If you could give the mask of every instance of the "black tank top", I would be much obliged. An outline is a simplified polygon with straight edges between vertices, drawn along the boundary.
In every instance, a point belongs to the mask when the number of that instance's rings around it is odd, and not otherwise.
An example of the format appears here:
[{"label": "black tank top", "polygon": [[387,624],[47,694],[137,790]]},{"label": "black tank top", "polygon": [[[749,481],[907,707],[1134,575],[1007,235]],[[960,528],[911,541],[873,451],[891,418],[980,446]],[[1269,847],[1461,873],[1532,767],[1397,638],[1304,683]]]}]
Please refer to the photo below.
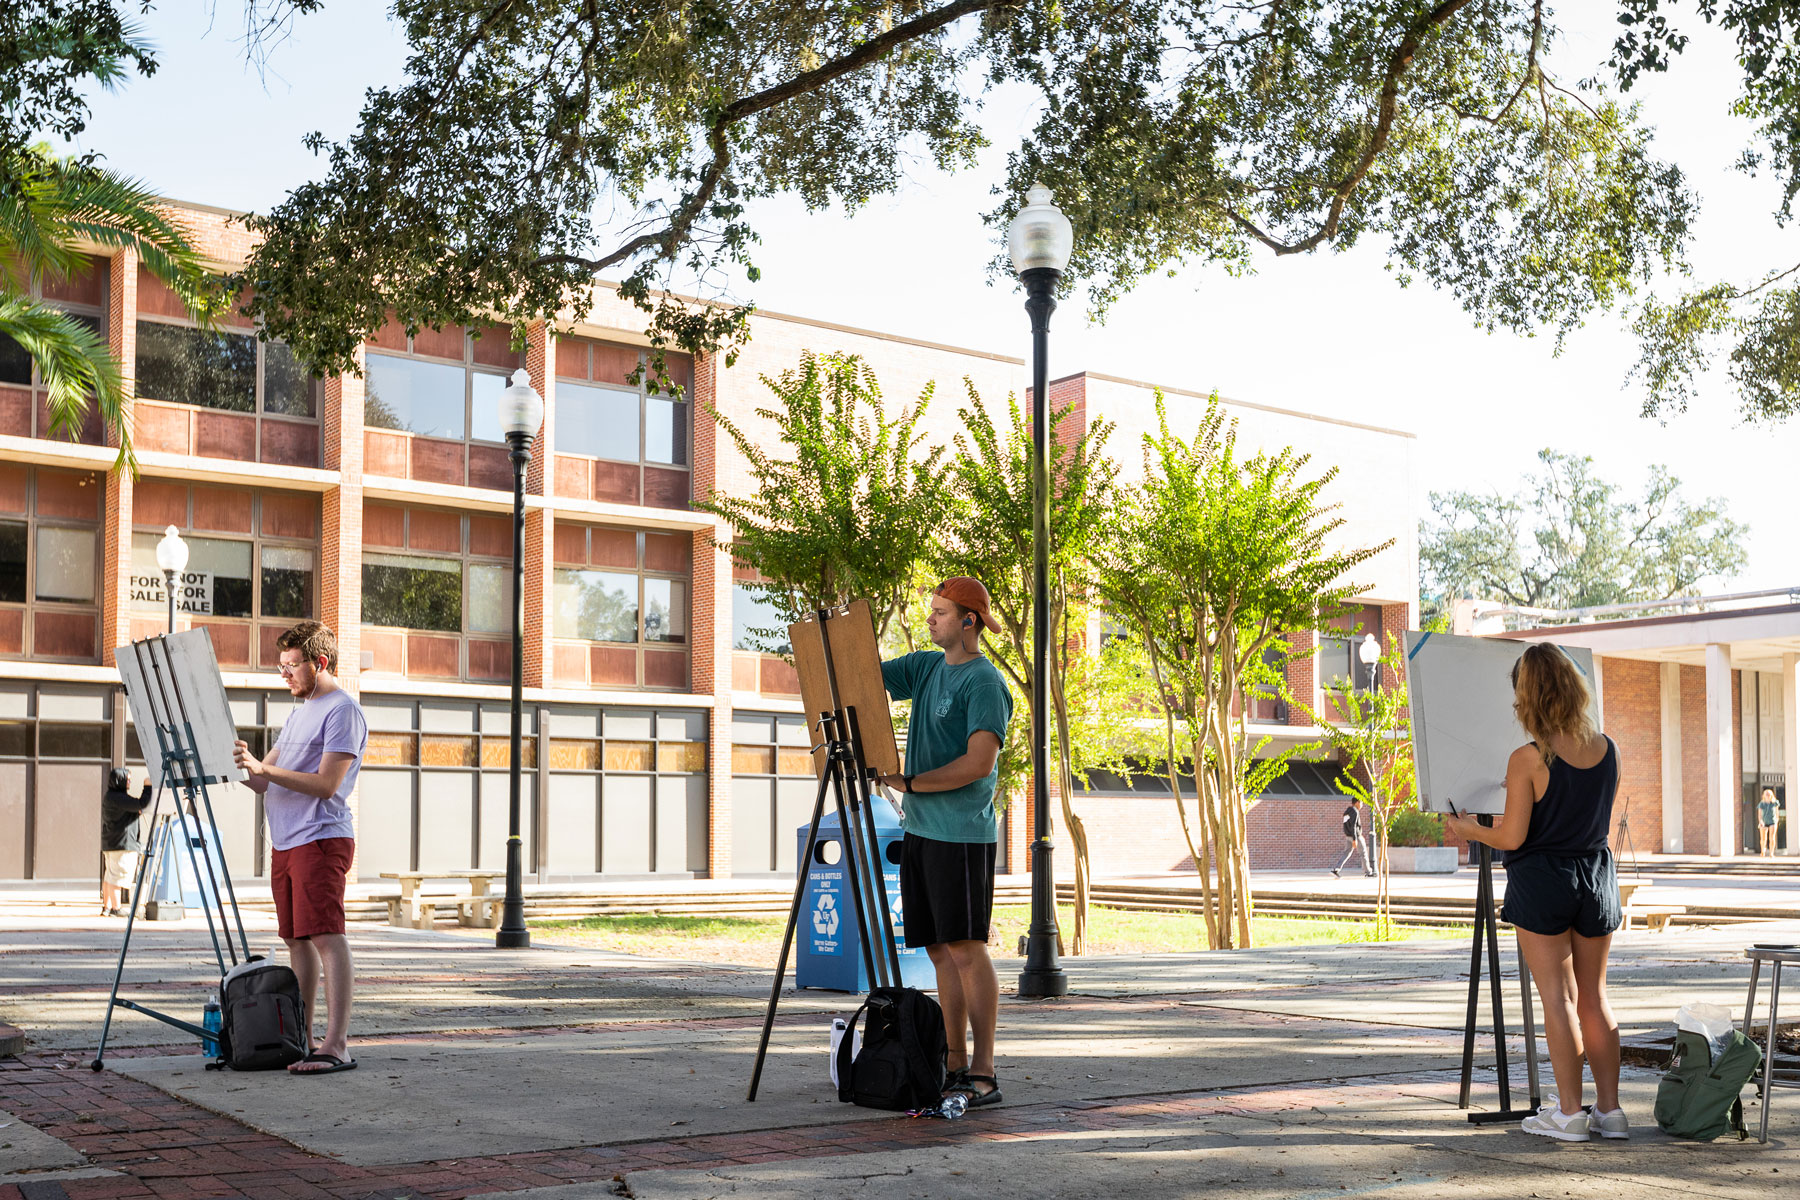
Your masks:
[{"label": "black tank top", "polygon": [[1536,853],[1568,857],[1584,856],[1606,847],[1619,772],[1615,746],[1609,736],[1605,753],[1600,761],[1590,768],[1577,768],[1558,757],[1549,766],[1549,782],[1542,797],[1533,805],[1527,835],[1521,846],[1506,855],[1510,862]]}]

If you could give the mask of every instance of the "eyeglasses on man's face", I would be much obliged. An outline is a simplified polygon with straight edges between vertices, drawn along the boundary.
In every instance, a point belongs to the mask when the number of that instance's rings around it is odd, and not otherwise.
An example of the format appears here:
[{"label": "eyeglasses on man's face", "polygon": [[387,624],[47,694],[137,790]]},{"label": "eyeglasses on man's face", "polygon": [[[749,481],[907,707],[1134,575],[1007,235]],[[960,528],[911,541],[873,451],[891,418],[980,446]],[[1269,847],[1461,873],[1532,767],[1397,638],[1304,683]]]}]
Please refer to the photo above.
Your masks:
[{"label": "eyeglasses on man's face", "polygon": [[281,662],[278,667],[279,674],[284,677],[293,677],[302,668],[312,665],[303,660],[292,663]]}]

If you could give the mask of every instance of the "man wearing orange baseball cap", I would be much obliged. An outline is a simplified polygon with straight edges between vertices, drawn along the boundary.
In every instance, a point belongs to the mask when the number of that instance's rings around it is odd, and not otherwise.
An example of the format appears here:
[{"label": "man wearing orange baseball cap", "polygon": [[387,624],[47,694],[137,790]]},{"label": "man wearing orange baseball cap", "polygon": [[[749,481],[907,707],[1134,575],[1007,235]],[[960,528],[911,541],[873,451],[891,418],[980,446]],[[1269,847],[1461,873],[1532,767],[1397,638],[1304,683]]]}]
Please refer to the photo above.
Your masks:
[{"label": "man wearing orange baseball cap", "polygon": [[912,700],[904,775],[886,776],[880,782],[902,794],[903,852],[900,875],[906,946],[925,948],[935,968],[948,1043],[949,1090],[965,1092],[970,1108],[1001,1101],[994,1065],[999,987],[987,949],[994,881],[997,823],[994,805],[998,757],[1012,713],[1012,696],[999,670],[980,652],[980,631],[999,632],[986,587],[971,577],[952,577],[935,589],[926,626],[935,649],[910,654],[882,663],[883,682],[892,698]]}]

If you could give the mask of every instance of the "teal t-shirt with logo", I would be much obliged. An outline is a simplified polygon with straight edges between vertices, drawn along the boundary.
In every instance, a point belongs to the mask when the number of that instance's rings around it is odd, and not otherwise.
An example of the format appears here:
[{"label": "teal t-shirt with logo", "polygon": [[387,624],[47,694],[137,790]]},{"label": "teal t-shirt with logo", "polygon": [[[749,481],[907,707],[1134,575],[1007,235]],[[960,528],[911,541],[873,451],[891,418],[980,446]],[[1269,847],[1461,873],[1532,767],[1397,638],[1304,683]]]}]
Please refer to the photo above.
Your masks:
[{"label": "teal t-shirt with logo", "polygon": [[1759,817],[1759,823],[1764,826],[1772,826],[1777,823],[1778,807],[1775,801],[1759,801],[1758,805]]},{"label": "teal t-shirt with logo", "polygon": [[[966,753],[971,735],[980,729],[992,732],[1003,744],[1012,712],[1012,698],[1001,672],[982,655],[951,667],[940,650],[915,652],[882,663],[883,684],[895,700],[912,700],[906,756],[906,774],[918,775],[948,764]],[[987,776],[953,791],[912,793],[902,798],[902,827],[918,837],[953,843],[994,843],[997,838],[997,821],[993,802],[998,773],[997,765]]]}]

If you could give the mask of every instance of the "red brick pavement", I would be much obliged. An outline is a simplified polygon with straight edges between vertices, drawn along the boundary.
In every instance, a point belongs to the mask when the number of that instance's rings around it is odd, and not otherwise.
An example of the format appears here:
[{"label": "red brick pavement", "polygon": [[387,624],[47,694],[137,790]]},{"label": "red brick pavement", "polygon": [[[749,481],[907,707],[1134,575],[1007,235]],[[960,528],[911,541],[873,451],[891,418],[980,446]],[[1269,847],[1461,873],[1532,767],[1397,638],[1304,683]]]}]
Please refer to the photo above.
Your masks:
[{"label": "red brick pavement", "polygon": [[116,1176],[0,1186],[0,1200],[220,1200],[224,1198],[382,1200],[399,1196],[452,1200],[478,1193],[612,1179],[633,1171],[677,1166],[704,1169],[730,1165],[973,1142],[1026,1139],[1069,1131],[1098,1132],[1139,1128],[1148,1120],[1345,1106],[1391,1098],[1397,1085],[1452,1102],[1456,1082],[1451,1072],[1385,1077],[1375,1083],[1292,1084],[1104,1101],[1076,1101],[1004,1107],[957,1122],[895,1118],[890,1121],[726,1134],[362,1168],[314,1154],[116,1073],[91,1071],[70,1056],[44,1054],[0,1063],[0,1109],[67,1143],[95,1165],[122,1173]]}]

